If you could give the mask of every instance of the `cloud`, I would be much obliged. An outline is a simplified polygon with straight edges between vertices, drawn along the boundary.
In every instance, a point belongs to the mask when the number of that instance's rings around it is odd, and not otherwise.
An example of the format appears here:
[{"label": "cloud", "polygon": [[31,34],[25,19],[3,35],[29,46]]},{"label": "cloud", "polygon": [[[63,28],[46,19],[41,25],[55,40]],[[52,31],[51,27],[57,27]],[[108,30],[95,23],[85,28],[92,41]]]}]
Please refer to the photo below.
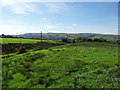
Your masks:
[{"label": "cloud", "polygon": [[2,0],[0,4],[2,7],[8,7],[13,13],[18,14],[27,14],[31,12],[37,12],[36,6],[29,2],[25,2],[22,0]]},{"label": "cloud", "polygon": [[8,6],[13,5],[17,3],[20,3],[22,1],[20,0],[1,0],[0,4],[3,6]]},{"label": "cloud", "polygon": [[[52,30],[43,30],[42,33],[60,33],[60,31]],[[33,30],[29,31],[29,33],[40,33],[40,31],[36,30]],[[28,33],[27,31],[26,33]]]},{"label": "cloud", "polygon": [[69,29],[74,27],[71,26],[69,26],[65,28],[69,28]]},{"label": "cloud", "polygon": [[54,25],[44,25],[42,26],[48,29],[58,28],[60,26]]},{"label": "cloud", "polygon": [[93,33],[106,34],[118,34],[118,28],[117,27],[109,26],[102,26],[100,25],[96,26],[98,25],[92,26],[93,25],[89,26],[86,26],[88,27],[82,26],[77,30],[81,32],[79,33]]},{"label": "cloud", "polygon": [[74,28],[78,25],[76,24],[72,24],[72,25],[65,27],[70,29],[73,28]]},{"label": "cloud", "polygon": [[27,33],[28,31],[33,29],[33,28],[29,26],[28,28],[28,26],[14,25],[0,25],[0,30],[1,30],[0,34],[13,34],[11,35],[16,34],[18,34]]},{"label": "cloud", "polygon": [[49,19],[46,17],[41,18],[44,20],[45,20]]},{"label": "cloud", "polygon": [[6,29],[10,29],[19,28],[23,28],[21,29],[26,28],[26,26],[22,26],[14,25],[0,25],[0,28],[2,31]]},{"label": "cloud", "polygon": [[26,2],[118,2],[120,0],[1,0],[1,3],[5,5],[6,3],[6,5],[15,3]]},{"label": "cloud", "polygon": [[36,13],[42,14],[45,13],[58,13],[65,12],[70,10],[70,6],[68,4],[61,2],[62,3],[54,2],[41,2],[38,0],[35,2],[39,2],[37,4],[32,2],[34,2],[34,0],[29,0],[31,1],[27,0],[2,0],[0,4],[0,5],[4,7],[8,7],[13,13],[17,14],[21,14]]},{"label": "cloud", "polygon": [[35,12],[36,11],[34,6],[29,4],[29,5],[25,3],[23,4],[17,4],[11,7],[11,9],[14,13],[19,14],[26,14],[31,12]]},{"label": "cloud", "polygon": [[[66,2],[107,2],[105,1],[110,2],[117,2],[120,0],[1,0],[0,3],[1,6],[5,7],[7,6],[10,10],[16,14],[24,14],[33,13],[37,13],[41,14],[49,12],[56,13],[61,13],[66,12],[70,10],[71,10],[71,5],[70,7],[67,3],[66,5]],[[37,5],[34,4],[34,2],[41,3],[41,4],[37,6]],[[45,9],[42,8],[44,7]]]},{"label": "cloud", "polygon": [[70,6],[68,4],[64,3],[56,3],[50,2],[52,3],[48,2],[50,3],[44,3],[44,5],[47,9],[47,12],[51,12],[56,13],[66,12],[70,10]]},{"label": "cloud", "polygon": [[1,29],[0,34],[16,35],[17,34],[31,33],[39,33],[41,29],[44,33],[50,32],[54,32],[58,33],[58,31],[54,30],[49,30],[52,29],[60,27],[56,25],[48,25],[34,26],[27,26],[23,25],[25,26],[21,25],[0,25],[0,31]]},{"label": "cloud", "polygon": [[49,30],[45,33],[60,33],[60,31],[53,31]]},{"label": "cloud", "polygon": [[[18,34],[31,33],[40,33],[41,29],[43,32],[44,33],[49,33],[47,32],[56,33],[62,33],[60,32],[65,33],[94,33],[109,34],[113,34],[117,35],[118,33],[118,29],[114,27],[106,26],[96,26],[92,27],[94,26],[88,27],[79,27],[81,28],[74,30],[76,29],[69,31],[65,30],[63,31],[59,30],[59,28],[58,27],[60,26],[54,25],[48,25],[34,26],[29,26],[15,25],[0,25],[0,31],[1,29],[0,34],[14,35]],[[56,30],[57,29],[58,29],[58,31]],[[55,30],[53,30],[54,28]]]},{"label": "cloud", "polygon": [[0,25],[0,30],[1,30],[0,34],[12,34],[19,33],[19,34],[23,32],[23,28],[24,29],[26,28],[23,26],[11,25]]},{"label": "cloud", "polygon": [[72,24],[72,26],[77,26],[77,24]]}]

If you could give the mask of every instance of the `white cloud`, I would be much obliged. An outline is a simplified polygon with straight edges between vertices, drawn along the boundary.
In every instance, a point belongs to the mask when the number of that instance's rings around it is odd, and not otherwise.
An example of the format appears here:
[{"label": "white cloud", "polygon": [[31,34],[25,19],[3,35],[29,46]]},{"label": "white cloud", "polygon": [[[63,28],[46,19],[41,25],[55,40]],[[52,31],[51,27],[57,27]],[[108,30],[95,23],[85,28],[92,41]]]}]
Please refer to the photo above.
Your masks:
[{"label": "white cloud", "polygon": [[59,27],[55,25],[48,25],[34,26],[29,26],[15,25],[0,25],[0,31],[1,29],[0,34],[14,35],[18,34],[31,33],[38,33],[42,30],[44,33],[51,32],[57,33],[60,31],[52,30],[49,29],[53,29]]},{"label": "white cloud", "polygon": [[106,34],[118,34],[118,28],[117,27],[109,26],[90,26],[84,27],[86,26],[81,26],[78,31],[80,31],[80,33],[93,33]]},{"label": "white cloud", "polygon": [[120,0],[2,0],[0,1],[2,5],[8,5],[22,2],[118,2]]},{"label": "white cloud", "polygon": [[49,19],[46,17],[41,18],[44,20],[45,20]]},{"label": "white cloud", "polygon": [[33,5],[29,5],[24,3],[25,4],[17,4],[11,7],[11,9],[14,13],[19,14],[26,14],[30,12],[35,12],[34,6]]},{"label": "white cloud", "polygon": [[8,7],[13,13],[20,14],[26,14],[32,12],[37,12],[36,6],[30,3],[26,2],[25,2],[22,0],[2,0],[0,4],[2,7]]},{"label": "white cloud", "polygon": [[[67,4],[63,2],[107,2],[105,1],[109,2],[113,2],[111,1],[117,2],[120,0],[1,0],[0,3],[0,5],[4,7],[4,6],[8,6],[11,10],[12,11],[17,14],[26,14],[31,12],[38,13],[42,14],[48,12],[58,13],[65,12],[71,10],[71,6],[70,6]],[[41,4],[44,4],[41,6],[46,8],[45,10],[41,10],[42,8],[41,9],[39,8],[40,6],[41,5],[37,6],[32,3],[35,2],[42,2]],[[61,3],[57,3],[58,2],[62,2]],[[53,2],[57,2],[55,3]]]},{"label": "white cloud", "polygon": [[[59,31],[53,30],[43,30],[42,33],[61,33]],[[40,33],[40,31],[36,30],[32,31],[29,31],[29,33]],[[26,33],[28,33],[27,31]]]},{"label": "white cloud", "polygon": [[77,24],[72,24],[73,26],[77,26]]},{"label": "white cloud", "polygon": [[120,0],[1,0],[2,3],[7,4],[11,4],[19,2],[118,2]]},{"label": "white cloud", "polygon": [[[80,27],[80,28],[76,30],[74,29],[70,31],[65,31],[67,30],[62,31],[58,30],[57,32],[56,28],[58,29],[60,29],[56,27],[60,27],[56,25],[48,25],[34,26],[29,26],[15,25],[0,25],[0,31],[1,29],[0,34],[14,35],[18,34],[31,33],[40,33],[41,29],[43,32],[44,33],[49,33],[47,32],[56,33],[94,33],[109,34],[118,34],[118,29],[116,28],[114,28],[107,26],[102,27],[104,26],[97,26],[91,27],[93,26],[89,27]],[[53,30],[54,29],[56,30]]]},{"label": "white cloud", "polygon": [[50,2],[52,3],[48,2],[50,3],[44,3],[44,5],[47,9],[47,12],[51,12],[58,13],[65,12],[70,10],[70,6],[68,4],[64,3],[56,3]]},{"label": "white cloud", "polygon": [[27,27],[23,26],[13,25],[0,25],[0,29],[3,31],[6,29],[11,29],[18,28],[22,28],[22,29]]},{"label": "white cloud", "polygon": [[65,28],[69,28],[69,29],[74,27],[71,26],[69,26]]},{"label": "white cloud", "polygon": [[[70,10],[70,6],[68,4],[61,2],[63,3],[59,3],[55,2],[57,3],[53,2],[43,2],[38,4],[40,5],[38,5],[34,3],[31,3],[35,1],[31,0],[29,1],[25,0],[2,0],[0,4],[0,5],[4,7],[8,7],[13,13],[20,14],[27,14],[33,12],[33,13],[37,13],[41,14],[50,12],[54,13],[58,13],[65,12],[69,10]],[[36,1],[39,2],[41,1]]]},{"label": "white cloud", "polygon": [[72,24],[72,25],[65,27],[70,29],[73,28],[74,28],[78,25],[76,24]]},{"label": "white cloud", "polygon": [[55,31],[53,31],[49,30],[44,33],[61,33],[58,31],[53,30]]},{"label": "white cloud", "polygon": [[1,30],[0,34],[13,34],[11,35],[16,34],[18,34],[27,33],[28,31],[33,29],[33,28],[29,26],[30,27],[26,26],[14,25],[0,25],[0,30]]},{"label": "white cloud", "polygon": [[60,26],[54,25],[43,25],[43,27],[50,29],[54,28],[58,28]]},{"label": "white cloud", "polygon": [[0,3],[2,6],[7,6],[12,5],[18,3],[22,2],[20,1],[22,0],[1,0]]}]

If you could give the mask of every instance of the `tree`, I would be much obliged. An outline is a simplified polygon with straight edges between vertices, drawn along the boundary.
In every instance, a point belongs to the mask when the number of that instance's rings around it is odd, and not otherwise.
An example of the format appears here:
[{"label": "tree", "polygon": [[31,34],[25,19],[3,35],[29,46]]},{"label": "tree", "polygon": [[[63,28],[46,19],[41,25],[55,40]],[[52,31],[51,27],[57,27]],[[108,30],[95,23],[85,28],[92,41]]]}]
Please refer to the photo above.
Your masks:
[{"label": "tree", "polygon": [[5,36],[5,34],[1,34],[1,37],[4,38]]},{"label": "tree", "polygon": [[60,41],[65,42],[69,43],[71,41],[67,38],[62,38],[63,39]]},{"label": "tree", "polygon": [[82,37],[77,37],[76,40],[76,42],[81,42],[82,41]]},{"label": "tree", "polygon": [[76,43],[76,40],[74,39],[73,38],[72,43]]}]

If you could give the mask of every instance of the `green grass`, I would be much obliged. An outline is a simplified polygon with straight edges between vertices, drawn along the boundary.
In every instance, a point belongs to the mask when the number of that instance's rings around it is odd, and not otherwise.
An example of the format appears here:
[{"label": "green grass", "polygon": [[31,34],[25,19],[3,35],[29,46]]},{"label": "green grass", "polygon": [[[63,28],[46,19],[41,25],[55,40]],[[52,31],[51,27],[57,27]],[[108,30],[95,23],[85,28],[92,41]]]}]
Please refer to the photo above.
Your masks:
[{"label": "green grass", "polygon": [[117,72],[118,74],[119,67],[117,66],[118,62],[118,46],[114,44],[107,43],[89,42],[80,42],[82,43],[77,43],[64,45],[52,47],[48,49],[41,50],[35,51],[30,51],[26,53],[22,54],[17,54],[11,55],[9,58],[4,55],[3,62],[3,88],[118,88],[118,84],[115,79],[118,75]]},{"label": "green grass", "polygon": [[[0,42],[0,43],[4,44],[11,43],[34,43],[41,42],[41,40],[34,39],[29,39],[15,38],[2,38]],[[48,40],[42,40],[44,42],[56,43],[58,41]]]},{"label": "green grass", "polygon": [[[101,43],[90,43],[89,42],[81,44],[81,47],[79,43],[77,44],[70,44],[62,46],[54,47],[50,49],[52,50],[50,51],[55,52],[49,56],[50,57],[46,56],[51,59],[47,59],[46,57],[46,60],[50,60],[53,61],[55,60],[60,61],[73,60],[77,60],[81,59],[79,60],[86,62],[95,61],[103,63],[110,65],[113,65],[118,63],[118,49],[117,45],[115,46],[106,43],[106,45],[103,45],[104,43],[103,44]],[[101,46],[102,44],[103,46]]]}]

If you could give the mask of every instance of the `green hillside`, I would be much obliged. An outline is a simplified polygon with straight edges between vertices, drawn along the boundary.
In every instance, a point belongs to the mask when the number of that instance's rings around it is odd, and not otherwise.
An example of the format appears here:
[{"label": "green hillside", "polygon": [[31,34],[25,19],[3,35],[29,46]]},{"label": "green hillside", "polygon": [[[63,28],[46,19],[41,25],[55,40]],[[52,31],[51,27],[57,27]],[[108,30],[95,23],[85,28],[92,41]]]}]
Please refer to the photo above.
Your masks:
[{"label": "green hillside", "polygon": [[[79,37],[95,38],[103,38],[111,41],[118,40],[118,35],[114,35],[104,34],[88,33],[43,33],[42,37],[43,36],[42,38],[48,40],[61,40],[61,38],[66,37],[70,38],[71,39]],[[40,35],[42,34],[39,33],[25,33],[27,34],[19,35],[13,35],[15,36],[27,38],[33,38],[40,39]]]},{"label": "green hillside", "polygon": [[2,70],[3,74],[3,88],[118,88],[118,81],[117,77],[119,76],[118,73],[119,69],[118,60],[118,46],[119,45],[115,44],[100,42],[83,42],[79,43],[73,43],[59,46],[51,47],[51,48],[34,51],[32,51],[32,50],[22,54],[13,53],[13,54],[6,55],[2,55],[3,59],[2,58],[3,65]]}]

